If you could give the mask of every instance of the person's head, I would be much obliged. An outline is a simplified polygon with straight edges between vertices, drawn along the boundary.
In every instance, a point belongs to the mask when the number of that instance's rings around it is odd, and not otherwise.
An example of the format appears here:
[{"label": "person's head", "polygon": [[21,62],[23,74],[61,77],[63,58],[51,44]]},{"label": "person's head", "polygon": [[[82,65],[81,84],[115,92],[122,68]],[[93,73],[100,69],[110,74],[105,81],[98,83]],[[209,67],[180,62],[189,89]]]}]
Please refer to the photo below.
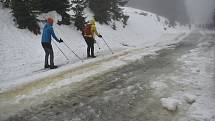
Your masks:
[{"label": "person's head", "polygon": [[54,20],[50,17],[47,19],[47,23],[51,25],[53,25]]}]

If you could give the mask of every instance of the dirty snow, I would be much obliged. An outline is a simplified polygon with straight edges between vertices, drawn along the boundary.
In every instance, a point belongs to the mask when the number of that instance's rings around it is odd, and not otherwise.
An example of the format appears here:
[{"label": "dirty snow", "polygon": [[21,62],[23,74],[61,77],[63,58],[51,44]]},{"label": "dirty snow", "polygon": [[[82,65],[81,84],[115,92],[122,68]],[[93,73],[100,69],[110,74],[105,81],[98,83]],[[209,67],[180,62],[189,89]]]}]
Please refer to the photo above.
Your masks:
[{"label": "dirty snow", "polygon": [[190,94],[186,94],[184,95],[185,101],[186,101],[191,104],[195,102],[197,97],[194,95]]},{"label": "dirty snow", "polygon": [[[181,110],[186,110],[187,112],[185,117],[177,117],[177,120],[185,121],[189,120],[206,121],[204,120],[215,121],[215,96],[214,79],[215,55],[214,36],[214,32],[202,32],[195,35],[195,31],[194,34],[196,37],[199,34],[203,35],[197,39],[193,38],[184,38],[184,42],[188,42],[193,39],[194,39],[193,43],[197,43],[196,48],[192,49],[186,54],[177,59],[180,64],[177,66],[178,70],[171,73],[170,74],[157,77],[157,80],[153,80],[151,86],[154,90],[156,96],[160,97],[162,105],[169,110],[175,110],[177,106]],[[176,100],[180,101],[180,105],[177,105]],[[169,95],[172,98],[164,98]]]},{"label": "dirty snow", "polygon": [[163,98],[160,100],[163,107],[170,111],[176,111],[179,103],[179,101],[175,99],[171,98]]}]

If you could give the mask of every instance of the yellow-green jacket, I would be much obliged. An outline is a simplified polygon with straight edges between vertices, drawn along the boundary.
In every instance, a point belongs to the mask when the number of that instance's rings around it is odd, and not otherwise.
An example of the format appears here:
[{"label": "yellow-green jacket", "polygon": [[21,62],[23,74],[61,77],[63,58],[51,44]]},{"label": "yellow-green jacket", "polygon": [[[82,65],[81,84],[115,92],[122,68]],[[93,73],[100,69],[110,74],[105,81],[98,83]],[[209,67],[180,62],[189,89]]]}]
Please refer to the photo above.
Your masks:
[{"label": "yellow-green jacket", "polygon": [[98,33],[96,28],[95,21],[90,21],[91,29],[91,33],[93,34],[89,35],[83,35],[86,37],[93,37],[94,39],[95,35],[99,36],[101,34],[99,33]]}]

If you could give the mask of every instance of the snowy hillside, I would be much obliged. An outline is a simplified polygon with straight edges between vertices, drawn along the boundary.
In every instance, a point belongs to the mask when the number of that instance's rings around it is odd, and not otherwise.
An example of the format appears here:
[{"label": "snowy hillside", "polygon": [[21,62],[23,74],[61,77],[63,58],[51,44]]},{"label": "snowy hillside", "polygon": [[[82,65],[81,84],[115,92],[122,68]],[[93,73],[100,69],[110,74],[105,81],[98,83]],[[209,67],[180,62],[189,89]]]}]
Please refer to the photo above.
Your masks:
[{"label": "snowy hillside", "polygon": [[[2,29],[0,33],[0,65],[1,63],[0,72],[0,89],[4,87],[10,87],[10,84],[17,83],[16,80],[29,76],[34,75],[34,72],[43,68],[44,64],[44,52],[40,42],[41,40],[41,35],[37,36],[27,30],[23,30],[16,28],[11,14],[9,9],[0,9],[0,28]],[[142,11],[136,9],[124,7],[124,11],[125,13],[130,16],[127,27],[125,28],[122,27],[122,23],[117,23],[117,31],[113,30],[110,26],[97,24],[98,31],[102,34],[104,38],[115,52],[125,49],[133,48],[138,47],[143,47],[149,44],[153,44],[153,40],[157,38],[165,31],[164,28],[166,28],[165,19],[148,12]],[[73,25],[67,26],[60,26],[55,24],[54,27],[55,32],[58,38],[62,38],[79,56],[85,59],[86,57],[86,43],[82,37],[80,32],[76,31],[75,27]],[[111,53],[108,50],[108,49],[100,38],[96,38],[97,42],[101,49],[100,51],[95,43],[95,49],[97,57],[101,57]],[[62,65],[68,63],[64,57],[55,45],[56,44],[52,43],[54,49],[55,59],[55,65]],[[80,62],[74,55],[65,45],[57,43],[58,45],[65,53],[70,59],[70,64]],[[49,12],[51,13],[41,15],[39,19],[44,19],[50,16],[56,20],[60,16],[53,12]],[[44,25],[41,23],[41,29]],[[167,31],[171,31],[168,27]]]}]

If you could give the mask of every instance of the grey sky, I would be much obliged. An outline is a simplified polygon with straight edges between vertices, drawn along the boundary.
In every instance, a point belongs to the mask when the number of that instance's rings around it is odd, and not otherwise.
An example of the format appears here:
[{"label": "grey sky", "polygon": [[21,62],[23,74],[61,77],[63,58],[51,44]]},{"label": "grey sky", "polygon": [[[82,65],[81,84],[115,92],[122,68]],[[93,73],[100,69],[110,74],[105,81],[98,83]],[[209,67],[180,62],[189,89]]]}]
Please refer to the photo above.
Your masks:
[{"label": "grey sky", "polygon": [[212,17],[215,12],[215,0],[186,0],[185,3],[187,7],[187,11],[190,18],[190,21],[193,23],[211,23],[212,21]]},{"label": "grey sky", "polygon": [[191,21],[193,23],[206,23],[210,22],[209,19],[211,19],[212,14],[211,14],[215,7],[215,0],[130,0],[128,4],[130,6],[135,8],[142,9],[148,11],[167,17],[170,21],[174,22],[176,20],[182,23],[187,23]]}]

